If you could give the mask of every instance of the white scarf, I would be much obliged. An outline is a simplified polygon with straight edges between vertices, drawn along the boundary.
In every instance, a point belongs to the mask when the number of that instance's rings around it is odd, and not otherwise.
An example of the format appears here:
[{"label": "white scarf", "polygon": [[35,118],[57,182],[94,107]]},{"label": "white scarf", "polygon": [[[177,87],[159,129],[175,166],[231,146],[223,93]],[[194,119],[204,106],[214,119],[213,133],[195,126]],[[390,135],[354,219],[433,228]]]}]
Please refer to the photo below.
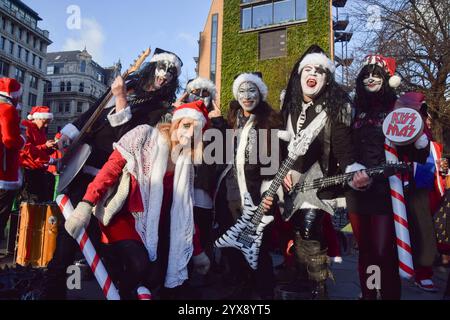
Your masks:
[{"label": "white scarf", "polygon": [[[127,162],[126,169],[138,181],[144,208],[143,212],[133,213],[136,229],[149,253],[150,260],[154,262],[157,258],[158,234],[159,222],[164,189],[163,180],[166,172],[169,153],[169,147],[159,131],[147,125],[142,125],[125,134],[118,143],[114,144],[114,148],[118,150]],[[165,287],[172,288],[181,285],[188,277],[187,266],[192,256],[193,250],[193,234],[194,230],[192,198],[193,194],[193,179],[194,175],[192,162],[188,156],[180,155],[175,167],[173,198],[171,212],[170,241],[169,259]]]}]

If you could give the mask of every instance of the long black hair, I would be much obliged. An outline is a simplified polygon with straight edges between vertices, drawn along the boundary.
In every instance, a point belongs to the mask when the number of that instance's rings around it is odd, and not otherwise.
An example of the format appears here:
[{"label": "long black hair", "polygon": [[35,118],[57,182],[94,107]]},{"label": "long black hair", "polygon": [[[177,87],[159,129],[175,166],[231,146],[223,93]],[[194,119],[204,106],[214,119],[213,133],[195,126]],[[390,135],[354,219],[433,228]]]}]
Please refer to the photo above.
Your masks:
[{"label": "long black hair", "polygon": [[[327,69],[326,72],[326,84],[316,99],[316,102],[320,104],[329,111],[329,113],[331,120],[335,120],[340,119],[344,122],[349,122],[349,113],[344,106],[351,103],[350,97],[340,85],[335,81],[334,74]],[[316,45],[312,45],[295,64],[291,73],[282,109],[282,114],[285,121],[286,122],[289,115],[290,114],[301,107],[303,102],[303,92],[301,86],[301,75],[298,70],[301,63],[308,54],[315,53],[320,53],[325,54],[323,49]]]},{"label": "long black hair", "polygon": [[149,98],[156,95],[158,98],[171,104],[176,101],[176,95],[180,88],[178,76],[176,76],[176,70],[175,75],[171,81],[159,89],[153,92],[146,91],[149,83],[154,83],[155,79],[155,74],[157,67],[157,62],[150,62],[152,63],[147,63],[137,72],[133,74],[127,79],[128,81],[127,87],[134,90],[134,94],[136,99]]},{"label": "long black hair", "polygon": [[[374,64],[363,66],[358,76],[356,82],[356,92],[354,104],[357,112],[362,112],[369,113],[374,111],[390,111],[393,107],[397,99],[397,96],[394,89],[389,86],[389,76],[385,70],[379,66]],[[376,93],[371,93],[366,90],[363,82],[365,78],[371,74],[381,77],[383,80],[382,88]],[[372,108],[373,103],[376,103],[380,108],[376,110]]]}]

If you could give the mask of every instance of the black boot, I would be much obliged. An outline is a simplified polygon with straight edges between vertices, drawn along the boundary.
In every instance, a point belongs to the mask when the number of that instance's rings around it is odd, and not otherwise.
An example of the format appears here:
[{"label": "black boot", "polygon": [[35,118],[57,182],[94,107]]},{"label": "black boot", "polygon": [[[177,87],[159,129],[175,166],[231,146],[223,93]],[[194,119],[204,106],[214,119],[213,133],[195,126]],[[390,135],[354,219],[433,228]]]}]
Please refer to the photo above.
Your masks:
[{"label": "black boot", "polygon": [[327,249],[321,249],[320,242],[316,241],[303,241],[304,249],[307,253],[307,269],[309,278],[311,281],[311,300],[327,300],[328,296],[326,288],[326,282],[328,278],[333,278],[332,274],[328,267],[329,261],[327,254]]}]

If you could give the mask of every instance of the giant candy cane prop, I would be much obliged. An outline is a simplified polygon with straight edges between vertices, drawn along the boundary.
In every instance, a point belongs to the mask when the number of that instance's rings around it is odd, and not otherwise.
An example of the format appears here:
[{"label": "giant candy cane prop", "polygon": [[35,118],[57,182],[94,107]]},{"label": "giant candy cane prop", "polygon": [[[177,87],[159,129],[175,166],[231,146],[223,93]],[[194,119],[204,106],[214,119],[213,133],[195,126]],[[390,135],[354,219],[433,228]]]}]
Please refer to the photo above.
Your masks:
[{"label": "giant candy cane prop", "polygon": [[[101,260],[88,236],[86,230],[83,231],[77,240],[84,255],[96,278],[105,296],[109,300],[121,300],[118,291],[108,274]],[[64,195],[61,195],[57,197],[56,201],[66,220],[70,217],[74,210],[71,202],[68,196]],[[140,287],[138,290],[138,300],[152,300],[151,292],[146,287]]]},{"label": "giant candy cane prop", "polygon": [[[83,230],[78,238],[76,239],[79,245],[81,250],[93,272],[105,296],[109,300],[120,300],[120,297],[118,291],[115,286],[108,274],[88,235],[86,231],[87,230]],[[71,202],[68,196],[64,195],[59,195],[56,200],[57,203],[66,220],[70,217],[74,210]]]},{"label": "giant candy cane prop", "polygon": [[[414,270],[412,256],[412,252],[408,224],[404,193],[403,190],[403,184],[400,173],[389,178],[390,186],[390,190],[394,215],[397,248],[398,252],[400,276],[409,280],[414,274]],[[390,163],[394,163],[398,162],[398,154],[394,145],[386,138],[385,147],[386,161]]]}]

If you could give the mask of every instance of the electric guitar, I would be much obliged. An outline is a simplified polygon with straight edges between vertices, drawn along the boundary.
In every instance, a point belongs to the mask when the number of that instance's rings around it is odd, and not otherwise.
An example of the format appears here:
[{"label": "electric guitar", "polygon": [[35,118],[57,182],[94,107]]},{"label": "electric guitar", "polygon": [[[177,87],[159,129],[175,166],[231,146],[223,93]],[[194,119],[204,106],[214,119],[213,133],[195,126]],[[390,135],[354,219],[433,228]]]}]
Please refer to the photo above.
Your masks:
[{"label": "electric guitar", "polygon": [[[92,129],[94,125],[110,102],[113,97],[110,87],[107,93],[97,109],[83,127],[80,132],[77,138],[73,140],[69,147],[65,151],[63,156],[58,165],[58,170],[60,174],[59,184],[57,190],[60,194],[72,181],[82,168],[88,159],[92,151],[92,147],[84,142],[85,139]],[[124,80],[132,73],[137,71],[151,52],[150,47],[138,57],[130,67],[122,76]]]},{"label": "electric guitar", "polygon": [[[237,223],[233,226],[215,242],[215,247],[220,248],[234,248],[240,250],[244,255],[251,268],[256,270],[258,266],[259,253],[262,241],[264,229],[268,225],[274,220],[274,216],[268,216],[264,214],[264,209],[262,201],[258,206],[254,205],[250,194],[247,191],[243,196],[243,212]],[[311,123],[307,128],[299,132],[295,138],[290,143],[288,147],[289,154],[286,160],[282,164],[265,195],[266,198],[274,196],[281,185],[285,177],[292,168],[299,157],[306,154],[310,145],[315,139],[325,126],[328,117],[325,110],[321,112]]]},{"label": "electric guitar", "polygon": [[[353,178],[355,172],[328,177],[324,177],[320,166],[317,161],[306,173],[301,175],[300,180],[285,197],[284,202],[284,211],[282,216],[285,221],[288,221],[296,211],[300,209],[305,202],[331,214],[334,214],[334,209],[327,201],[323,201],[318,198],[317,193],[318,190],[339,185],[346,186]],[[388,177],[410,170],[410,165],[403,162],[398,163],[388,163],[372,168],[364,170],[369,177],[382,176]]]}]

